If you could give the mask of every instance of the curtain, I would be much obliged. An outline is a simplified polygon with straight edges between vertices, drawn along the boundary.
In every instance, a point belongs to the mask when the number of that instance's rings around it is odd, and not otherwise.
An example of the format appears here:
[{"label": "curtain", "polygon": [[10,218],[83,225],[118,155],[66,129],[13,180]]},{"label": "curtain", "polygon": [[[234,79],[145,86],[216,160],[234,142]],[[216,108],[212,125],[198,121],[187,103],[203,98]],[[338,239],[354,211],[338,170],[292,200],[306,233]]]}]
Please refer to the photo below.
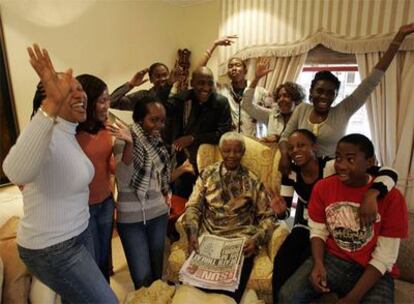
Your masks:
[{"label": "curtain", "polygon": [[[414,212],[414,101],[413,83],[414,75],[414,52],[399,52],[388,69],[383,80],[373,93],[367,104],[367,110],[369,118],[373,140],[379,161],[384,165],[394,167],[399,173],[399,178],[398,187],[405,196],[410,211]],[[382,53],[369,53],[367,54],[357,54],[356,56],[361,78],[365,78],[378,61]]]},{"label": "curtain", "polygon": [[[289,57],[306,53],[320,43],[333,50],[345,53],[368,53],[386,50],[394,34],[401,25],[414,21],[414,0],[308,0],[221,0],[221,16],[219,28],[219,35],[238,34],[239,38],[232,46],[219,49],[219,74],[224,75],[226,68],[226,64],[229,58],[234,55],[244,59],[263,57]],[[404,50],[414,50],[414,39],[410,38],[400,47]]]},{"label": "curtain", "polygon": [[[296,81],[300,73],[305,62],[307,53],[306,53],[295,56],[287,57],[271,57],[269,65],[272,70],[268,75],[260,80],[258,85],[265,88],[270,92],[273,92],[276,87],[281,84],[287,81]],[[258,58],[252,58],[247,61],[248,72],[247,77],[249,79],[253,79],[254,77],[256,65]]]}]

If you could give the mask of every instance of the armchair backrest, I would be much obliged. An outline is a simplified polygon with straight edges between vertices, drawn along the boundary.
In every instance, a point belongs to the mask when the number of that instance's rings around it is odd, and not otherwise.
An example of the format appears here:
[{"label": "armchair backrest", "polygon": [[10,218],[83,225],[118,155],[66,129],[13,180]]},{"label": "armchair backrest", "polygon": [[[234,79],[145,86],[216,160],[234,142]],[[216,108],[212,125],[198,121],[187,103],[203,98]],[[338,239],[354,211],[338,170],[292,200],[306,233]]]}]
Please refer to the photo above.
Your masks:
[{"label": "armchair backrest", "polygon": [[[280,174],[278,170],[278,165],[280,157],[279,150],[275,147],[266,145],[251,138],[245,136],[246,152],[242,160],[242,164],[257,175],[261,179],[265,186],[265,187],[274,191],[278,191],[280,184]],[[217,145],[202,144],[199,148],[197,155],[197,164],[199,171],[201,171],[208,166],[222,159]]]}]

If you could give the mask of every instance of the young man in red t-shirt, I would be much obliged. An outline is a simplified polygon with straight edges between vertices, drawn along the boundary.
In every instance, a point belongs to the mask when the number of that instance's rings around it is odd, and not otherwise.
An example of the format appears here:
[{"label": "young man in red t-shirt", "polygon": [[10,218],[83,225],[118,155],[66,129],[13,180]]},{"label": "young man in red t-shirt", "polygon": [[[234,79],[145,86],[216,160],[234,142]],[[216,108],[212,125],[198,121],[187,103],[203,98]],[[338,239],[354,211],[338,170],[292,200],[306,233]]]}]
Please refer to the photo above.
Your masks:
[{"label": "young man in red t-shirt", "polygon": [[369,188],[372,182],[372,177],[365,172],[374,164],[374,149],[370,140],[361,134],[351,134],[342,138],[337,144],[335,167],[337,174],[320,181],[315,185],[312,193],[308,210],[310,219],[312,256],[294,274],[286,283],[280,292],[279,303],[308,303],[329,292],[335,292],[340,298],[339,303],[394,303],[394,285],[393,278],[398,274],[398,270],[395,266],[401,238],[406,238],[408,229],[407,210],[405,199],[397,189],[393,189],[384,197],[378,201],[378,210],[377,221],[369,226],[362,227],[359,220],[358,211],[363,195]]}]

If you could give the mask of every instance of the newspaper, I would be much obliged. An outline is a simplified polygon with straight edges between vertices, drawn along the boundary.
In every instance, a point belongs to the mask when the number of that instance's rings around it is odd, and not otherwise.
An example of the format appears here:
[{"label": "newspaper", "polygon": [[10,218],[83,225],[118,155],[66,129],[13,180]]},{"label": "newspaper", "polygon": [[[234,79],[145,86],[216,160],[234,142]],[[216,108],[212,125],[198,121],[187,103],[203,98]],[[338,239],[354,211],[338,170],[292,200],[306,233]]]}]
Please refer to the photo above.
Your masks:
[{"label": "newspaper", "polygon": [[199,240],[199,253],[193,251],[183,265],[179,274],[180,280],[184,283],[206,289],[216,289],[225,290],[233,292],[238,288],[244,258],[243,254],[244,238],[237,238],[229,239],[207,234],[201,236]]}]

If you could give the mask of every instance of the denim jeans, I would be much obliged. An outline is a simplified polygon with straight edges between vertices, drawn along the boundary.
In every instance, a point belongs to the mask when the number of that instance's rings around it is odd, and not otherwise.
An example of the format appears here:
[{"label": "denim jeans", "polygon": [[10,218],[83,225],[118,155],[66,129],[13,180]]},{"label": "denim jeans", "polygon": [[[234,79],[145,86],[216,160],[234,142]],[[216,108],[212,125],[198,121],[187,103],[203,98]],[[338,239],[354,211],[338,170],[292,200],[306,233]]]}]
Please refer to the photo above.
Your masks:
[{"label": "denim jeans", "polygon": [[[324,263],[327,275],[327,285],[330,290],[335,293],[341,298],[351,291],[363,273],[365,268],[355,263],[344,260],[325,252]],[[323,295],[316,292],[312,287],[308,279],[313,267],[313,260],[311,256],[302,265],[289,279],[283,286],[279,295],[279,303],[310,303]],[[376,283],[364,296],[359,303],[370,303],[374,304],[385,303],[394,303],[394,283],[393,279],[389,273],[385,273]]]},{"label": "denim jeans", "polygon": [[102,202],[97,204],[89,205],[90,216],[88,229],[90,230],[92,236],[95,254],[94,257],[97,264],[107,281],[109,282],[109,260],[111,245],[113,223],[114,209],[114,201],[112,195],[111,195]]},{"label": "denim jeans", "polygon": [[99,269],[87,248],[87,244],[90,239],[90,233],[87,228],[83,233],[66,241],[42,249],[36,250],[28,249],[18,246],[20,256],[30,272],[62,297],[62,302],[67,303],[118,303],[118,300]]},{"label": "denim jeans", "polygon": [[148,287],[154,281],[162,277],[164,248],[168,221],[168,213],[147,221],[145,226],[143,222],[133,223],[117,223],[118,231],[126,257],[127,262],[135,288],[138,289],[143,286]]}]

